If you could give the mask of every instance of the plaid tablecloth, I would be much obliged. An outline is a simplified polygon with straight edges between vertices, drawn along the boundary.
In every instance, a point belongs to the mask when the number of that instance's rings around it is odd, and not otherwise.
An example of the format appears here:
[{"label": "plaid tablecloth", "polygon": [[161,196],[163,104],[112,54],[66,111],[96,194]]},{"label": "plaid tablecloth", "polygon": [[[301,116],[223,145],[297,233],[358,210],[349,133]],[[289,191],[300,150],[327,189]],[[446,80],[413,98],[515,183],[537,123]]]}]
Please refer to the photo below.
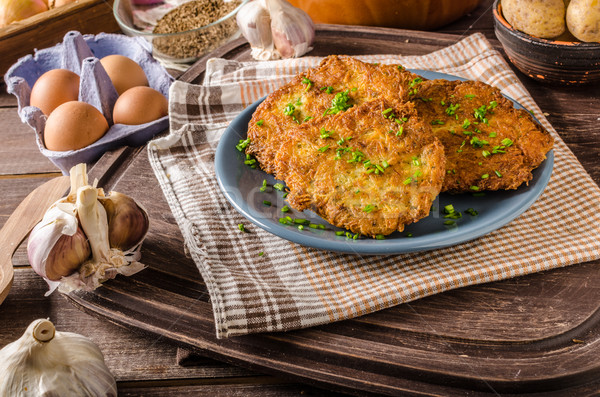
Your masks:
[{"label": "plaid tablecloth", "polygon": [[315,57],[256,63],[212,58],[207,65],[206,77],[202,86],[175,81],[170,90],[170,134],[149,143],[148,154],[152,167],[185,239],[185,243],[209,290],[215,318],[216,334],[219,338],[258,332],[290,330],[352,318],[451,289],[513,277],[600,258],[600,190],[548,122],[539,108],[501,56],[481,34],[474,34],[449,47],[424,56],[384,55],[357,57],[368,62],[400,63],[409,68],[431,70],[482,81],[495,86],[530,110],[553,135],[555,142],[555,163],[552,177],[544,193],[530,209],[509,224],[481,238],[455,246],[426,252],[383,256],[363,256],[312,249],[279,238],[257,227],[252,227],[252,233],[240,233],[237,225],[247,221],[229,203],[219,190],[214,169],[215,148],[227,125],[247,106],[276,89],[300,71],[317,65],[320,59]]}]

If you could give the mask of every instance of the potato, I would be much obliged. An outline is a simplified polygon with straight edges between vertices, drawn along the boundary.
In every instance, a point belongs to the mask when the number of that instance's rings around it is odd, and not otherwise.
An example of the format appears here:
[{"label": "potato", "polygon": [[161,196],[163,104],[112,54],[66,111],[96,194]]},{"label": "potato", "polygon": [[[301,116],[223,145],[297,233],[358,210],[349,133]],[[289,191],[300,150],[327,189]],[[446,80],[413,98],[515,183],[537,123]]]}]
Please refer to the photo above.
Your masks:
[{"label": "potato", "polygon": [[596,0],[571,0],[566,12],[566,21],[568,29],[577,39],[586,42],[600,42],[600,1]]},{"label": "potato", "polygon": [[553,38],[562,34],[565,30],[565,5],[564,0],[501,0],[503,14],[505,18],[514,28],[530,35],[545,38]]}]

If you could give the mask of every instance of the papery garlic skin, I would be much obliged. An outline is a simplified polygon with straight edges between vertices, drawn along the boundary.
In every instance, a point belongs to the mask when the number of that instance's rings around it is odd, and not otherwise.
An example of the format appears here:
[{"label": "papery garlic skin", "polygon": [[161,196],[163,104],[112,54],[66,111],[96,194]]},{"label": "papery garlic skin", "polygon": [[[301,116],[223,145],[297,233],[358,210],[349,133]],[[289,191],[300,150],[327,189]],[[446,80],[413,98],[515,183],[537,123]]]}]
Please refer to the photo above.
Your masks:
[{"label": "papery garlic skin", "polygon": [[30,324],[21,338],[5,346],[0,352],[0,396],[22,397],[63,396],[117,397],[117,388],[115,379],[106,365],[101,351],[90,339],[75,333],[56,331],[52,323],[45,319],[38,319]]},{"label": "papery garlic skin", "polygon": [[299,57],[312,50],[312,45],[314,41],[315,31],[314,23],[308,14],[302,10],[293,6],[285,0],[255,0],[248,3],[238,11],[237,18],[238,25],[243,35],[251,45],[251,54],[254,59],[261,60],[270,60],[284,58]]},{"label": "papery garlic skin", "polygon": [[272,37],[271,28],[271,19],[269,13],[263,0],[255,0],[249,2],[240,9],[236,16],[237,23],[243,35],[248,41],[251,47],[251,55],[254,59],[261,60],[271,60],[280,58],[280,54],[275,48]]},{"label": "papery garlic skin", "polygon": [[312,50],[312,44],[314,40],[314,23],[308,14],[302,10],[293,6],[285,0],[265,0],[271,19],[271,29],[273,41],[275,47],[283,58],[299,57]]}]

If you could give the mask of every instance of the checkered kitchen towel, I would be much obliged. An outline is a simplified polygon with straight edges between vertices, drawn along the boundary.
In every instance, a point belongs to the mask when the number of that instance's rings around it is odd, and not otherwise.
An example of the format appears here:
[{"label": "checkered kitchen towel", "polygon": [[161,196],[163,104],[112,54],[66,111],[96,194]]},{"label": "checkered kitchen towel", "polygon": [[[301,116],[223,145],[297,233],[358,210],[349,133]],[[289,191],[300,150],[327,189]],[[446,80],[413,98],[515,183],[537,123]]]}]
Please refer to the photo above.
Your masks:
[{"label": "checkered kitchen towel", "polygon": [[481,34],[474,34],[449,47],[424,56],[383,55],[358,57],[369,62],[400,63],[410,68],[438,71],[492,84],[533,112],[555,138],[555,166],[551,180],[543,194],[529,210],[506,226],[474,241],[428,252],[382,256],[364,256],[331,252],[309,248],[277,237],[257,227],[252,227],[252,233],[240,233],[237,224],[248,223],[227,201],[218,187],[214,168],[215,148],[227,125],[247,106],[281,86],[297,73],[317,65],[321,59],[314,57],[268,62],[241,62],[219,59],[209,61],[203,86],[174,82],[170,92],[170,134],[150,142],[148,149],[150,162],[184,237],[186,245],[208,287],[214,311],[216,333],[219,338],[256,332],[288,330],[313,326],[355,317],[454,288],[508,278],[600,258],[600,190],[544,117],[540,110],[500,55]]}]

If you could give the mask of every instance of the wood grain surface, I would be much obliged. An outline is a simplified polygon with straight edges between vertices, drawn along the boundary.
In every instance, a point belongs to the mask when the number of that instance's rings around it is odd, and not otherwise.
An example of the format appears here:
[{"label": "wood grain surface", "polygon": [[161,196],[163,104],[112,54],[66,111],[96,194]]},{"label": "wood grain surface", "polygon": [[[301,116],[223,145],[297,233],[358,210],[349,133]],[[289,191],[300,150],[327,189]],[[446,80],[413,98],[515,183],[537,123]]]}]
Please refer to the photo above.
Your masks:
[{"label": "wood grain surface", "polygon": [[[184,255],[182,239],[148,166],[144,147],[110,153],[91,170],[105,182],[133,195],[150,208],[153,219],[151,233],[143,248],[143,261],[151,266],[133,278],[113,280],[101,294],[83,298],[88,303],[122,307],[121,322],[96,311],[92,317],[71,304],[70,300],[57,293],[45,298],[46,284],[28,265],[23,246],[13,256],[15,266],[14,285],[0,309],[0,348],[19,337],[30,322],[37,318],[50,318],[60,330],[88,335],[100,348],[123,396],[312,396],[337,396],[339,390],[353,395],[388,394],[391,386],[395,395],[483,395],[580,396],[599,394],[597,358],[586,354],[597,347],[598,261],[489,284],[452,291],[344,323],[314,329],[291,336],[285,334],[260,336],[258,340],[215,341],[209,320],[195,324],[190,316],[208,316],[206,291],[192,261]],[[23,199],[38,186],[61,173],[38,151],[32,130],[17,119],[15,98],[0,92],[0,227]],[[516,72],[548,118],[597,183],[600,179],[599,144],[600,99],[597,86],[573,88],[546,86]],[[474,13],[439,31],[446,33],[439,46],[459,40],[463,35],[482,32],[496,44],[490,10],[492,0],[485,0]],[[164,319],[149,310],[140,317],[131,317],[138,299],[176,299],[186,309]],[[301,347],[310,348],[308,356],[298,361],[287,359],[289,367],[313,359],[312,373],[297,374],[264,365],[273,357]],[[436,38],[427,32],[414,32],[415,42],[386,41],[388,50],[406,45],[418,54],[436,47]],[[326,372],[347,364],[349,373],[375,386],[367,391],[345,378],[333,383],[325,378]],[[420,364],[388,365],[389,357],[403,361],[401,354],[409,349],[419,350]],[[425,369],[436,375],[427,376],[418,365],[429,367],[430,351],[447,354],[445,366]],[[490,368],[504,355],[512,358],[503,376],[497,376],[490,384]],[[341,359],[323,350],[335,338],[344,343],[347,355]],[[451,373],[460,372],[482,356],[489,363],[478,371],[469,367],[459,381]],[[543,372],[528,370],[537,357],[550,357]],[[249,361],[227,354],[241,345],[239,356],[258,354],[262,360]],[[203,67],[201,61],[184,78],[196,79]],[[516,382],[525,368],[537,381]],[[342,45],[359,53],[360,37]],[[195,352],[182,361],[178,347],[185,347]],[[244,58],[244,49],[239,47],[237,53],[228,48],[230,57]],[[174,336],[193,329],[193,334],[181,340]],[[397,345],[399,350],[390,353],[381,347]],[[137,170],[138,176],[119,171],[123,168]],[[358,359],[362,355],[375,356],[372,362]],[[365,354],[366,347],[375,344],[380,347]],[[556,360],[568,352],[572,360]],[[362,28],[356,28],[360,36],[369,36]],[[389,385],[380,385],[377,380],[385,379]],[[149,325],[130,324],[140,320]]]},{"label": "wood grain surface", "polygon": [[[150,267],[134,277],[115,279],[93,293],[74,293],[68,297],[83,310],[126,326],[163,337],[188,348],[201,350],[207,356],[277,375],[288,376],[309,384],[347,393],[397,395],[401,393],[436,395],[461,395],[468,390],[482,394],[528,392],[561,393],[568,389],[582,393],[598,386],[594,383],[600,375],[598,305],[600,298],[600,272],[595,263],[572,267],[540,275],[456,290],[351,320],[294,332],[252,335],[222,340],[216,340],[212,309],[206,289],[192,261],[184,255],[182,237],[156,184],[145,153],[141,152],[130,163],[105,171],[116,159],[106,157],[97,163],[104,168],[97,176],[106,176],[108,187],[131,195],[142,202],[149,211],[153,224],[142,251],[143,261]],[[329,26],[319,26],[313,55],[400,53],[410,55],[427,53],[454,43],[461,38],[454,35],[373,28]],[[249,61],[249,47],[244,41],[236,41],[211,55]],[[179,79],[199,83],[203,70],[203,63],[199,62]]]}]

